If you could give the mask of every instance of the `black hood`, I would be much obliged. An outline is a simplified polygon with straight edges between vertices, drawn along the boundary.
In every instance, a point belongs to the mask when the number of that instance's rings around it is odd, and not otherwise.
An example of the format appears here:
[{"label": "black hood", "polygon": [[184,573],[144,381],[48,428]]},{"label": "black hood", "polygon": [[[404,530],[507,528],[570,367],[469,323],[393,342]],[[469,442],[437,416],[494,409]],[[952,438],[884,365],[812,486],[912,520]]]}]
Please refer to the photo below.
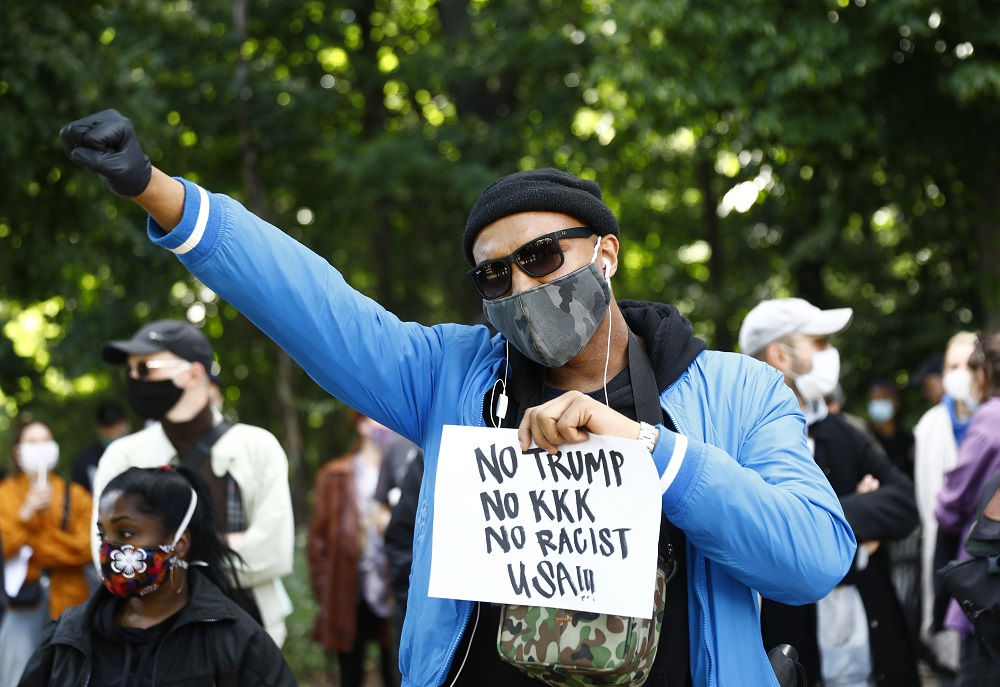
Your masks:
[{"label": "black hood", "polygon": [[[617,302],[629,329],[644,340],[656,381],[657,389],[661,392],[675,382],[706,346],[704,342],[694,337],[691,322],[679,313],[676,307],[669,305],[626,300]],[[546,368],[523,355],[513,345],[509,349],[512,371],[509,391],[510,407],[503,425],[507,427],[518,427],[524,410],[540,404],[543,400],[543,388]],[[484,400],[484,416],[487,426],[491,426],[489,405],[491,396],[487,394]]]},{"label": "black hood", "polygon": [[658,390],[662,392],[680,377],[697,356],[706,348],[705,342],[693,336],[692,324],[672,305],[626,300],[617,302],[630,330],[643,339],[653,368]]}]

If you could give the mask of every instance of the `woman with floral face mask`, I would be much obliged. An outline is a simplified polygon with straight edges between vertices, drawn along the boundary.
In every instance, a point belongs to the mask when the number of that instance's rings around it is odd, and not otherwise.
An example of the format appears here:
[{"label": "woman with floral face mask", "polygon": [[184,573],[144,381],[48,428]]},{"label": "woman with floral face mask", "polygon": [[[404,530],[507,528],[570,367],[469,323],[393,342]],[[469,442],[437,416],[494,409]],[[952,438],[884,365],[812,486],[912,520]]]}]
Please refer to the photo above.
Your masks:
[{"label": "woman with floral face mask", "polygon": [[[1000,331],[981,337],[969,360],[968,389],[962,388],[953,390],[967,396],[970,407],[976,408],[959,448],[959,455],[953,468],[946,474],[944,486],[939,493],[935,513],[939,525],[938,538],[939,550],[950,535],[960,537],[957,559],[968,558],[963,544],[977,513],[978,500],[985,482],[994,474],[1000,471]],[[1000,684],[1000,657],[981,650],[973,633],[973,626],[955,600],[950,600],[944,619],[945,627],[958,632],[962,638],[957,684],[963,687],[991,686]]]},{"label": "woman with floral face mask", "polygon": [[7,602],[0,630],[0,687],[12,687],[16,685],[30,655],[41,642],[46,626],[66,608],[84,601],[90,592],[83,567],[90,561],[88,532],[92,498],[82,487],[68,482],[53,472],[59,458],[59,448],[48,425],[38,420],[22,419],[15,428],[11,474],[0,482],[0,529],[3,533],[3,554],[5,561],[5,589]]},{"label": "woman with floral face mask", "polygon": [[132,468],[113,479],[104,490],[99,505],[98,529],[102,583],[86,603],[62,615],[26,668],[20,686],[85,684],[133,687],[170,684],[200,685],[296,685],[295,679],[276,645],[257,620],[241,607],[248,597],[231,573],[241,561],[216,533],[207,490],[198,477],[184,468]]}]

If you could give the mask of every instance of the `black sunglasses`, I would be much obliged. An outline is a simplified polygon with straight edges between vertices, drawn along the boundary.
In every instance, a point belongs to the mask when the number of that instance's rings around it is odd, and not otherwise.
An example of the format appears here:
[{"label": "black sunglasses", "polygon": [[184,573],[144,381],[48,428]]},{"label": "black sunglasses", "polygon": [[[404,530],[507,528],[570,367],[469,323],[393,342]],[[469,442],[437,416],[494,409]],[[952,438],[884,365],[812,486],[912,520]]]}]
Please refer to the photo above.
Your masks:
[{"label": "black sunglasses", "polygon": [[558,270],[564,263],[564,254],[558,240],[565,238],[585,238],[595,235],[595,231],[587,227],[574,227],[556,231],[537,238],[523,245],[505,257],[482,263],[466,273],[484,299],[491,300],[501,297],[511,289],[512,283],[511,263],[515,263],[527,274],[534,277],[542,277]]}]

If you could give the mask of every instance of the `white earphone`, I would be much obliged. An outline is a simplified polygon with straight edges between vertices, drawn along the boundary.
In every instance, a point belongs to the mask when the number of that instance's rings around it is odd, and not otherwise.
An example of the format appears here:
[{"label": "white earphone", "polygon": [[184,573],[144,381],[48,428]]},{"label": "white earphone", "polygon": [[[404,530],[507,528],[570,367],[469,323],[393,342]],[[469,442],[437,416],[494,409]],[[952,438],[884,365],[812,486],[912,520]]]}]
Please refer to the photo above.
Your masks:
[{"label": "white earphone", "polygon": [[611,263],[606,257],[603,261],[604,271],[604,275],[607,282],[610,278],[610,273]]},{"label": "white earphone", "polygon": [[495,415],[500,424],[493,420],[494,427],[498,428],[502,425],[507,413],[509,401],[506,392],[507,373],[509,364],[509,341],[505,341],[504,354],[504,368],[503,377],[499,379],[495,383],[491,392],[491,407],[493,404],[493,397],[499,384],[501,392],[497,398]]}]

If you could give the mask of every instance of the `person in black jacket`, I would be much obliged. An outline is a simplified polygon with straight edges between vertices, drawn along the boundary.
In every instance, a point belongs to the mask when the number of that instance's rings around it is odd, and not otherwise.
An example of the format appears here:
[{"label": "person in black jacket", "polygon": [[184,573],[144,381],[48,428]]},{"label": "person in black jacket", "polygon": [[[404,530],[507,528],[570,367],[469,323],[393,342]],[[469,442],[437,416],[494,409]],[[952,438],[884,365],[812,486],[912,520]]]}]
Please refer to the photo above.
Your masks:
[{"label": "person in black jacket", "polygon": [[394,507],[384,536],[386,552],[390,569],[390,581],[395,603],[393,617],[397,646],[405,616],[409,590],[409,579],[413,555],[412,551],[414,530],[419,498],[419,494],[424,468],[423,456],[421,451],[410,462],[402,481],[398,500]]},{"label": "person in black jacket", "polygon": [[132,468],[113,479],[102,493],[98,522],[102,583],[85,604],[69,609],[57,620],[28,664],[19,686],[88,684],[115,687],[144,687],[153,685],[290,686],[297,684],[278,647],[257,620],[241,607],[248,597],[228,571],[239,562],[217,533],[206,488],[190,470],[169,468]]},{"label": "person in black jacket", "polygon": [[765,300],[750,311],[741,326],[739,337],[741,351],[764,361],[782,373],[799,400],[806,422],[806,432],[815,460],[833,487],[859,544],[854,565],[839,585],[826,597],[815,604],[793,607],[764,598],[761,607],[762,636],[767,647],[785,643],[794,645],[811,684],[829,687],[881,686],[918,687],[915,638],[911,635],[894,589],[887,542],[907,536],[919,522],[912,481],[841,415],[829,412],[824,397],[833,391],[839,379],[839,354],[826,338],[842,331],[849,325],[854,312],[849,308],[822,310],[799,298]]}]

